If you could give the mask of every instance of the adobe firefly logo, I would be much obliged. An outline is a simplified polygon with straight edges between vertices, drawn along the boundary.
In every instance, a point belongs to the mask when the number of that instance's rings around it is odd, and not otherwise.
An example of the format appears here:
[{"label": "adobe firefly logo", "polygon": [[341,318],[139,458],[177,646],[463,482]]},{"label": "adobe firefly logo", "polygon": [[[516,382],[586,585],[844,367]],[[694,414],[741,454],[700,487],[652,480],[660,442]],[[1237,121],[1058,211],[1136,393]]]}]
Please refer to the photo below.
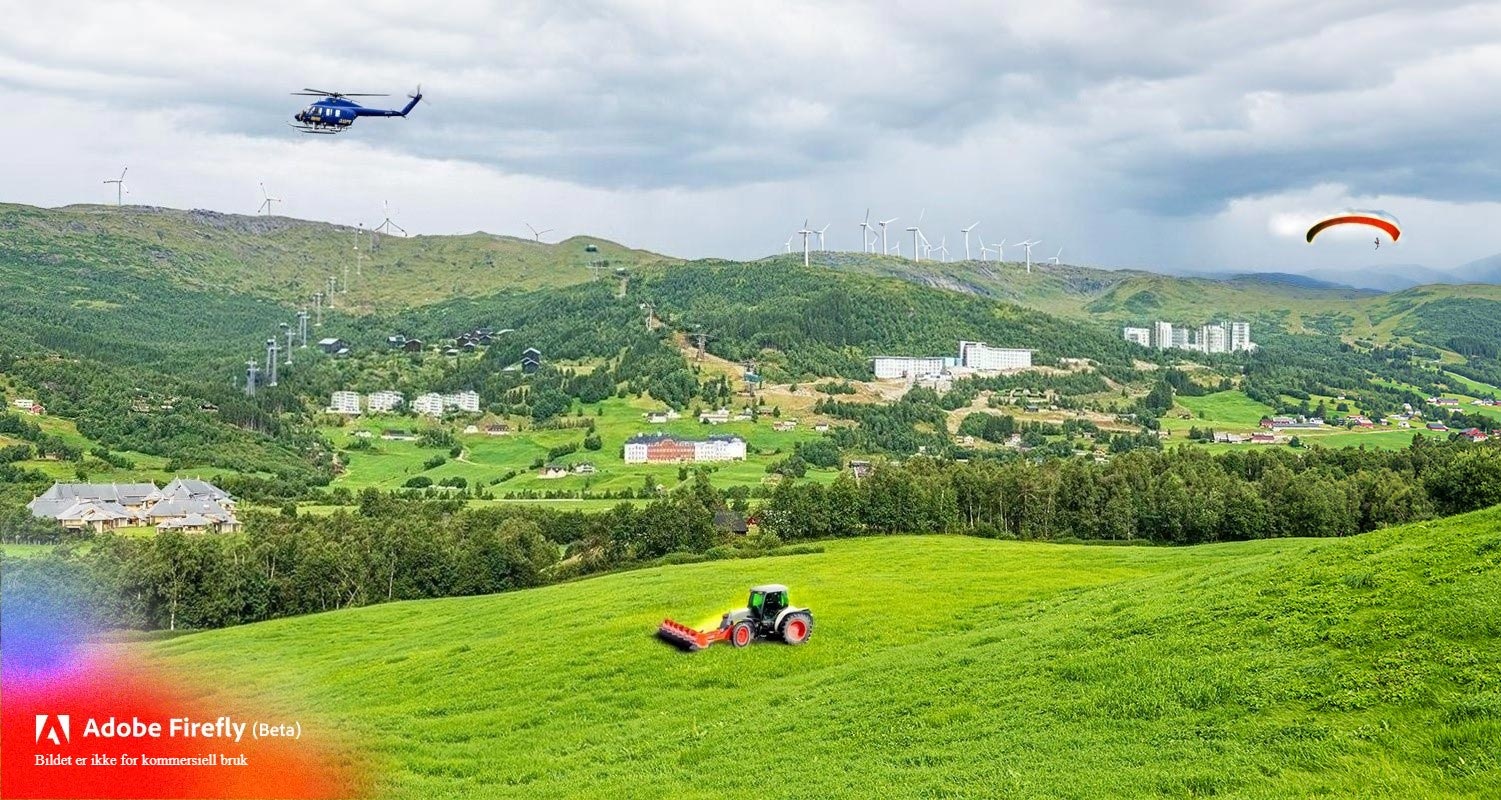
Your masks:
[{"label": "adobe firefly logo", "polygon": [[59,715],[51,716],[44,714],[38,714],[35,718],[36,735],[35,740],[38,744],[45,738],[55,745],[59,746],[70,741],[70,715]]}]

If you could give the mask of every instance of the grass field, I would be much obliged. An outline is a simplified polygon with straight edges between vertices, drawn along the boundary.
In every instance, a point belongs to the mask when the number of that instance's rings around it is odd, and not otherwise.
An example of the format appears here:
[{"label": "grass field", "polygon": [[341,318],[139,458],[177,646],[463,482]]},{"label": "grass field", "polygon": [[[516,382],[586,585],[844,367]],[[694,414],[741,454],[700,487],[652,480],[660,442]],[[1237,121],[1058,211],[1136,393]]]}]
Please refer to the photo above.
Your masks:
[{"label": "grass field", "polygon": [[45,554],[53,549],[53,545],[13,544],[0,544],[0,552],[3,552],[5,558],[22,558],[37,557]]},{"label": "grass field", "polygon": [[[344,728],[367,746],[381,797],[1092,797],[1113,796],[1379,797],[1494,796],[1501,791],[1501,631],[1501,511],[1494,510],[1342,540],[1277,540],[1171,549],[1043,545],[950,537],[895,537],[829,542],[826,553],[643,570],[499,596],[401,603],[207,632],[131,647],[156,664]],[[742,602],[746,586],[772,580],[791,584],[794,600],[815,610],[816,633],[801,649],[774,644],[683,654],[657,643],[650,634],[663,615],[699,624]]]},{"label": "grass field", "polygon": [[1255,429],[1263,416],[1269,415],[1274,411],[1270,407],[1252,400],[1239,390],[1229,390],[1196,397],[1179,396],[1176,403],[1193,415],[1191,419],[1182,419],[1178,411],[1171,412],[1162,420],[1162,427],[1167,430],[1187,430],[1192,427],[1238,432]]},{"label": "grass field", "polygon": [[[1360,447],[1388,450],[1399,450],[1409,447],[1414,434],[1429,438],[1446,439],[1449,433],[1430,431],[1422,428],[1410,429],[1384,429],[1350,430],[1329,428],[1324,431],[1286,431],[1280,434],[1288,437],[1297,436],[1301,444],[1322,446],[1331,448]],[[1244,443],[1231,444],[1221,443],[1200,443],[1193,446],[1215,454],[1251,448],[1286,447],[1287,443],[1275,445]],[[1186,440],[1173,439],[1172,444],[1182,443]]]},{"label": "grass field", "polygon": [[1474,380],[1450,371],[1445,371],[1445,376],[1463,386],[1476,397],[1501,397],[1501,389],[1479,381]]}]

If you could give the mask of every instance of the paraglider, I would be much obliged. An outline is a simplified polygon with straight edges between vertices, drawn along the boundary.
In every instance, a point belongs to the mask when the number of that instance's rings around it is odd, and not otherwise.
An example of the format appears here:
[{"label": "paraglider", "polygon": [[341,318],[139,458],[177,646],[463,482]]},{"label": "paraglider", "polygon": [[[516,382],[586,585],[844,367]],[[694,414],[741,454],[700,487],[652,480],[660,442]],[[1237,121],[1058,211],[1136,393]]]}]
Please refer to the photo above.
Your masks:
[{"label": "paraglider", "polygon": [[[1400,224],[1394,216],[1383,211],[1356,210],[1343,212],[1324,218],[1308,229],[1305,240],[1311,244],[1317,235],[1329,228],[1344,225],[1362,225],[1374,227],[1390,236],[1393,243],[1401,238]],[[1380,236],[1375,239],[1376,249],[1380,248]]]}]

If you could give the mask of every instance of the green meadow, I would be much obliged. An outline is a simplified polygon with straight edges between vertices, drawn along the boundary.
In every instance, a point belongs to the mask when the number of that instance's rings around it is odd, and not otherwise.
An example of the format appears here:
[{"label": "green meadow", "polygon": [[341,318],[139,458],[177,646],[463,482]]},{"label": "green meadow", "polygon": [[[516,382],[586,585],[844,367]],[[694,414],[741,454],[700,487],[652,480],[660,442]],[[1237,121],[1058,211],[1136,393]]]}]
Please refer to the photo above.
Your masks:
[{"label": "green meadow", "polygon": [[1270,407],[1252,400],[1239,390],[1228,390],[1200,396],[1179,396],[1175,401],[1192,415],[1192,419],[1182,419],[1179,411],[1173,410],[1162,420],[1162,428],[1169,430],[1187,430],[1191,427],[1209,427],[1219,431],[1239,431],[1255,429],[1263,416],[1269,415],[1274,411]]},{"label": "green meadow", "polygon": [[27,558],[43,556],[54,549],[55,545],[37,544],[26,544],[0,543],[0,552],[3,552],[5,558]]},{"label": "green meadow", "polygon": [[[985,797],[1494,797],[1501,792],[1501,509],[1344,539],[1291,539],[1172,548],[1049,545],[946,536],[904,536],[827,542],[825,553],[655,568],[502,595],[397,603],[186,635],[162,642],[126,645],[157,666],[201,680],[210,704],[221,691],[319,726],[337,726],[364,750],[354,756],[374,774],[376,795],[403,798],[514,797]],[[769,643],[686,654],[657,643],[651,633],[663,616],[702,625],[743,601],[746,587],[769,580],[790,584],[794,602],[814,609],[816,633],[802,648]]]}]

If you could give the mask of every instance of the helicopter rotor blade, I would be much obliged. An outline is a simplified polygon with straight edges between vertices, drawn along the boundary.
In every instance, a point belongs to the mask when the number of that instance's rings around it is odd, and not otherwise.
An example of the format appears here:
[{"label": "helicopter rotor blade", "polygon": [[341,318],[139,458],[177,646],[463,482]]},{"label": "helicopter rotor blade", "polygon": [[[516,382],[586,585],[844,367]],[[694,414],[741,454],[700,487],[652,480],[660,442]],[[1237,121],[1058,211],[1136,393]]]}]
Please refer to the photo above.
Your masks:
[{"label": "helicopter rotor blade", "polygon": [[390,96],[386,93],[349,93],[325,91],[305,87],[301,92],[293,92],[289,94],[296,95],[324,96],[331,97],[371,97]]}]

